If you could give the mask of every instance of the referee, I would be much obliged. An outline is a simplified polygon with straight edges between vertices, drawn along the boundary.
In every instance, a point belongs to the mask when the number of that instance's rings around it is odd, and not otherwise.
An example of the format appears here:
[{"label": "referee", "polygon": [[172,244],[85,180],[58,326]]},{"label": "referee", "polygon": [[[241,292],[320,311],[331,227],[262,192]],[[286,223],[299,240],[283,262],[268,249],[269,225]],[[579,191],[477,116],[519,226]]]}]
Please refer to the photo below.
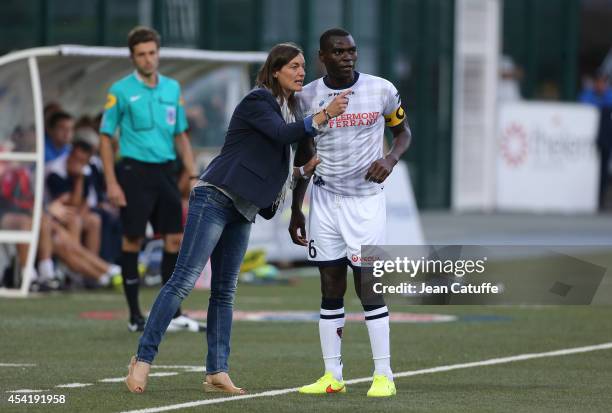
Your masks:
[{"label": "referee", "polygon": [[[108,93],[100,129],[100,153],[103,163],[109,200],[120,209],[123,234],[121,262],[124,289],[130,313],[128,329],[133,332],[144,330],[145,320],[140,309],[138,296],[139,286],[138,257],[148,221],[152,224],[155,231],[163,235],[164,249],[161,266],[162,278],[164,283],[171,277],[176,262],[182,234],[182,214],[181,197],[176,182],[175,163],[177,152],[190,176],[196,179],[192,150],[186,131],[188,127],[179,83],[158,73],[160,38],[157,32],[150,28],[137,26],[128,34],[128,43],[131,60],[135,69],[132,73],[113,84]],[[179,307],[169,328],[199,331],[199,323],[182,315]],[[120,162],[115,166],[112,140],[118,126]]]}]

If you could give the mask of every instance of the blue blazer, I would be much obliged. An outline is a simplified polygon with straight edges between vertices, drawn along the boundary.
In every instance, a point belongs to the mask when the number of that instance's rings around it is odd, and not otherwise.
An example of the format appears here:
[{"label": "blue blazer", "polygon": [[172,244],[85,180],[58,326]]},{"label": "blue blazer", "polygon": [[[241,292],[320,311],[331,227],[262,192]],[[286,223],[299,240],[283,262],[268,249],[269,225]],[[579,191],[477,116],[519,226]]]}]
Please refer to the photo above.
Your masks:
[{"label": "blue blazer", "polygon": [[287,179],[290,156],[290,144],[307,137],[314,136],[316,132],[310,127],[311,121],[310,117],[293,123],[286,124],[282,116],[280,107],[276,99],[267,89],[257,88],[250,92],[238,105],[233,113],[221,152],[209,165],[200,178],[216,186],[225,188],[251,202],[263,210],[273,204]]}]

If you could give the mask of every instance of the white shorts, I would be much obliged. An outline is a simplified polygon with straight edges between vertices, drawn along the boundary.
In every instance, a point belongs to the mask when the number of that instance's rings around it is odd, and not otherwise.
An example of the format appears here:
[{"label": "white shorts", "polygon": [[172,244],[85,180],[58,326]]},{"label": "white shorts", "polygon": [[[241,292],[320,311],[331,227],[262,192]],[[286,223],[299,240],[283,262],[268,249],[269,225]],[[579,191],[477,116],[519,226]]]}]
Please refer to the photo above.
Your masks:
[{"label": "white shorts", "polygon": [[347,258],[351,265],[361,266],[361,245],[384,245],[386,237],[386,202],[384,193],[368,196],[361,196],[349,197],[335,194],[315,185],[310,185],[310,208],[307,228],[308,244],[308,259],[322,266],[346,263]]}]

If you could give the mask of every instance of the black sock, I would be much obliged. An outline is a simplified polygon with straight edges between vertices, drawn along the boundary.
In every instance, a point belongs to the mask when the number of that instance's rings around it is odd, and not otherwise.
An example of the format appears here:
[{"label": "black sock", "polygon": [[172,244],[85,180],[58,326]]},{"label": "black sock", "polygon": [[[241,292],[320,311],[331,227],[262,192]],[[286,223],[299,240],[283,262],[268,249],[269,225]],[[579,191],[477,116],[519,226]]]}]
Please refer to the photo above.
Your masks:
[{"label": "black sock", "polygon": [[140,282],[138,270],[138,252],[129,252],[123,251],[120,259],[123,281],[124,292],[126,297],[130,313],[130,319],[133,320],[137,318],[141,318],[142,316],[140,309],[138,296],[139,292],[139,284]]},{"label": "black sock", "polygon": [[[178,257],[178,253],[171,253],[164,250],[162,258],[161,266],[162,284],[165,284],[171,277],[173,273],[176,263]],[[180,305],[173,317],[174,319],[182,314],[182,313]]]}]

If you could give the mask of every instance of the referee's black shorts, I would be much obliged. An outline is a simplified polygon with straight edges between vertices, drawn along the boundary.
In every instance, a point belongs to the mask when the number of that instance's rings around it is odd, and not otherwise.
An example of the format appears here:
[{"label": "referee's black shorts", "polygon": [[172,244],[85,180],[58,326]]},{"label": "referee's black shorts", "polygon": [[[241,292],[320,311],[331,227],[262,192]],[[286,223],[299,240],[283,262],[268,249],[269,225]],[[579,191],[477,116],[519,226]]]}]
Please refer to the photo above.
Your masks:
[{"label": "referee's black shorts", "polygon": [[127,206],[121,208],[120,214],[124,236],[133,237],[144,237],[146,230],[147,222],[151,222],[155,232],[161,234],[174,234],[182,232],[182,210],[181,197],[177,184],[175,161],[164,163],[148,163],[124,157],[116,166],[117,179],[126,197]]}]

